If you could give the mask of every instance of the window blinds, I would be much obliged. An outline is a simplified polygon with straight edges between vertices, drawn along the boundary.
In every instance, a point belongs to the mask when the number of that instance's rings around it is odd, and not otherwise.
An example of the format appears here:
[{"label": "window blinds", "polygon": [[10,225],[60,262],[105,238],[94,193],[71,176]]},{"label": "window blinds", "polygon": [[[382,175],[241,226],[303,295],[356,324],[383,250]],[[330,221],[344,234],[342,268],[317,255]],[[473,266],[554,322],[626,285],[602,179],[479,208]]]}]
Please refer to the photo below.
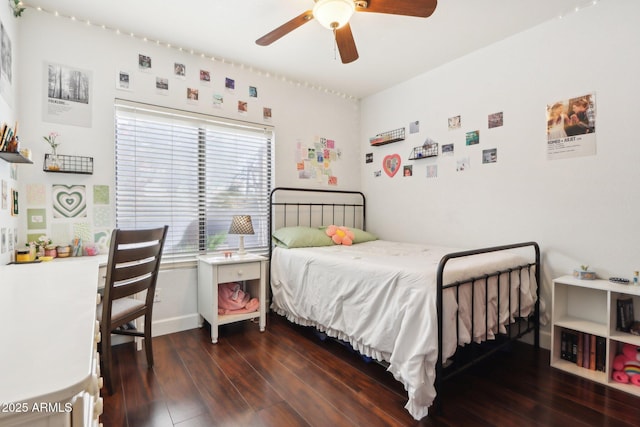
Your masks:
[{"label": "window blinds", "polygon": [[165,256],[191,256],[211,250],[222,250],[238,247],[238,236],[227,234],[233,215],[251,215],[255,235],[245,236],[245,249],[250,250],[266,249],[268,245],[269,197],[271,186],[271,149],[272,131],[269,127],[225,120],[212,116],[117,100],[115,106],[116,223],[118,228],[149,228],[169,224],[169,229],[164,252]]}]

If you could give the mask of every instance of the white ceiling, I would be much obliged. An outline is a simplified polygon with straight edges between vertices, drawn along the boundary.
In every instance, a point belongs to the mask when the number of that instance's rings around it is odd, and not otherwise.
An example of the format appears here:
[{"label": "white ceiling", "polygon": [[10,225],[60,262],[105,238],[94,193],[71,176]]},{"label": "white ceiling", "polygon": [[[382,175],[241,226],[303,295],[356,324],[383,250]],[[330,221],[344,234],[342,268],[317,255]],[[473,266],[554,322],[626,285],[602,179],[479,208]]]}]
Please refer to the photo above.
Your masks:
[{"label": "white ceiling", "polygon": [[256,45],[255,40],[273,29],[313,7],[314,0],[23,0],[29,7],[25,13],[39,13],[31,7],[69,17],[144,37],[241,65],[358,98],[374,93],[444,64],[473,51],[549,20],[556,19],[598,2],[593,0],[440,0],[434,13],[429,19],[370,13],[356,13],[350,21],[360,58],[351,64],[342,64],[335,49],[331,32],[312,20],[266,48]]}]

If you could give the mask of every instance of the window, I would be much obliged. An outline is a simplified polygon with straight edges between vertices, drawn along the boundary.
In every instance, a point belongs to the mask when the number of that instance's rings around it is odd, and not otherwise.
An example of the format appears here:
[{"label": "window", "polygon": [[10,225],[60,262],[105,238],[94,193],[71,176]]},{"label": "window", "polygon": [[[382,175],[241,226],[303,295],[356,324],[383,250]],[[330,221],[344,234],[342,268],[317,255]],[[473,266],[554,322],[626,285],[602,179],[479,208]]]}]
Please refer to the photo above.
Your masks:
[{"label": "window", "polygon": [[254,124],[230,121],[212,116],[117,100],[115,107],[116,224],[118,228],[149,228],[169,224],[169,229],[164,251],[165,256],[191,256],[211,250],[220,250],[238,247],[238,237],[227,234],[233,215],[251,215],[255,234],[245,237],[245,249],[250,250],[266,249],[268,245],[269,197],[271,186],[271,128]]}]

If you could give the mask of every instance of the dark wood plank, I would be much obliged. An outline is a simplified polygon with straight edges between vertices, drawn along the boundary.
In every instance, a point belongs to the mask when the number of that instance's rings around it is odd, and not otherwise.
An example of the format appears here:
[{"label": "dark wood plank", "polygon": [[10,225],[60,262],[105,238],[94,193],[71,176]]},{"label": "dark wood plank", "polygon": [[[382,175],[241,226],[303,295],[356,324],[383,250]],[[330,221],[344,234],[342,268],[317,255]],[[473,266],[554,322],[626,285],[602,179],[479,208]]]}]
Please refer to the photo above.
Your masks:
[{"label": "dark wood plank", "polygon": [[176,350],[183,344],[175,339],[175,333],[172,340],[171,335],[154,338],[154,372],[162,388],[169,412],[175,424],[199,416],[209,419],[208,408],[201,398],[200,393],[194,383],[190,373],[184,365]]},{"label": "dark wood plank", "polygon": [[193,381],[216,424],[230,424],[251,418],[254,412],[218,365],[214,362],[208,354],[200,348],[186,347],[176,349],[179,355],[192,377]]},{"label": "dark wood plank", "polygon": [[127,426],[127,415],[125,403],[122,397],[121,387],[120,370],[119,372],[121,358],[129,358],[123,362],[126,363],[131,363],[131,359],[126,353],[121,351],[120,346],[114,348],[113,354],[112,367],[116,380],[116,384],[114,384],[114,393],[111,395],[107,395],[105,387],[101,391],[101,395],[103,399],[103,405],[104,409],[103,413],[100,417],[100,421],[106,426]]},{"label": "dark wood plank", "polygon": [[268,381],[271,385],[302,418],[313,425],[340,426],[353,426],[357,425],[336,408],[320,393],[312,386],[299,377],[285,364],[278,357],[281,353],[277,352],[278,347],[270,342],[268,345],[256,345],[253,339],[243,339],[238,336],[226,338],[233,343],[233,345],[254,368],[256,372]]},{"label": "dark wood plank", "polygon": [[[261,376],[247,360],[245,355],[238,353],[236,349],[231,346],[227,339],[215,345],[208,340],[202,341],[202,334],[197,330],[195,334],[190,334],[186,336],[188,342],[193,344],[194,340],[199,342],[202,351],[208,353],[211,358],[225,373],[230,382],[234,385],[249,405],[255,411],[259,411],[264,408],[284,402],[283,397]],[[259,339],[263,334],[258,335],[257,330],[255,333],[246,339]],[[259,348],[256,351],[259,357],[260,353],[266,350]]]},{"label": "dark wood plank", "polygon": [[432,414],[419,421],[413,420],[404,408],[407,398],[402,385],[379,364],[365,362],[348,348],[333,341],[322,341],[309,329],[294,325],[277,315],[269,314],[267,331],[260,333],[256,324],[250,321],[220,327],[219,344],[211,344],[209,330],[205,328],[154,338],[155,368],[147,369],[144,352],[136,352],[133,344],[114,347],[115,391],[113,396],[104,396],[105,410],[101,420],[105,426],[179,426],[183,427],[216,426],[426,426],[437,427],[478,426],[584,426],[599,425],[627,427],[635,426],[640,418],[640,399],[629,394],[550,368],[548,350],[533,351],[531,346],[521,343],[445,383],[442,392],[444,414],[437,416]]},{"label": "dark wood plank", "polygon": [[311,426],[287,403],[283,401],[264,409],[263,409],[258,412],[258,417],[262,425],[267,426],[273,426],[302,427]]},{"label": "dark wood plank", "polygon": [[[295,374],[309,384],[313,384],[316,390],[326,397],[331,404],[354,420],[358,425],[387,426],[404,425],[412,419],[403,407],[407,397],[393,392],[375,380],[359,371],[354,371],[346,368],[343,360],[332,357],[328,351],[313,343],[303,340],[292,341],[290,336],[281,331],[273,335],[267,335],[268,339],[281,341],[287,343],[285,348],[274,343],[274,355],[280,359]],[[365,363],[361,360],[354,360],[353,363]],[[341,375],[348,371],[351,375]]]}]

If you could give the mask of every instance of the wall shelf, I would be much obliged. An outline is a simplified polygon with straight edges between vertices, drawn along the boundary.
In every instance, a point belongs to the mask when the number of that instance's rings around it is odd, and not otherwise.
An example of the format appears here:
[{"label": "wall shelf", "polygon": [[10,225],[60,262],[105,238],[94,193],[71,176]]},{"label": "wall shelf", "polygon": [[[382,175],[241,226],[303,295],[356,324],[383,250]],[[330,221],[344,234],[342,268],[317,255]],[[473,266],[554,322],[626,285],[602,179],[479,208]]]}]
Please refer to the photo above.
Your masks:
[{"label": "wall shelf", "polygon": [[438,156],[438,143],[429,143],[422,146],[416,147],[412,150],[409,160],[413,160],[426,158]]},{"label": "wall shelf", "polygon": [[370,145],[374,146],[378,146],[388,144],[394,142],[400,141],[405,139],[405,127],[378,134],[374,137],[370,138]]},{"label": "wall shelf", "polygon": [[9,152],[4,151],[0,152],[0,157],[4,160],[9,163],[19,163],[32,164],[33,162],[18,152]]},{"label": "wall shelf", "polygon": [[43,167],[43,171],[47,172],[60,173],[89,174],[93,174],[93,157],[78,156],[70,155],[56,155],[58,162],[58,168],[51,167],[53,155],[45,153]]}]

